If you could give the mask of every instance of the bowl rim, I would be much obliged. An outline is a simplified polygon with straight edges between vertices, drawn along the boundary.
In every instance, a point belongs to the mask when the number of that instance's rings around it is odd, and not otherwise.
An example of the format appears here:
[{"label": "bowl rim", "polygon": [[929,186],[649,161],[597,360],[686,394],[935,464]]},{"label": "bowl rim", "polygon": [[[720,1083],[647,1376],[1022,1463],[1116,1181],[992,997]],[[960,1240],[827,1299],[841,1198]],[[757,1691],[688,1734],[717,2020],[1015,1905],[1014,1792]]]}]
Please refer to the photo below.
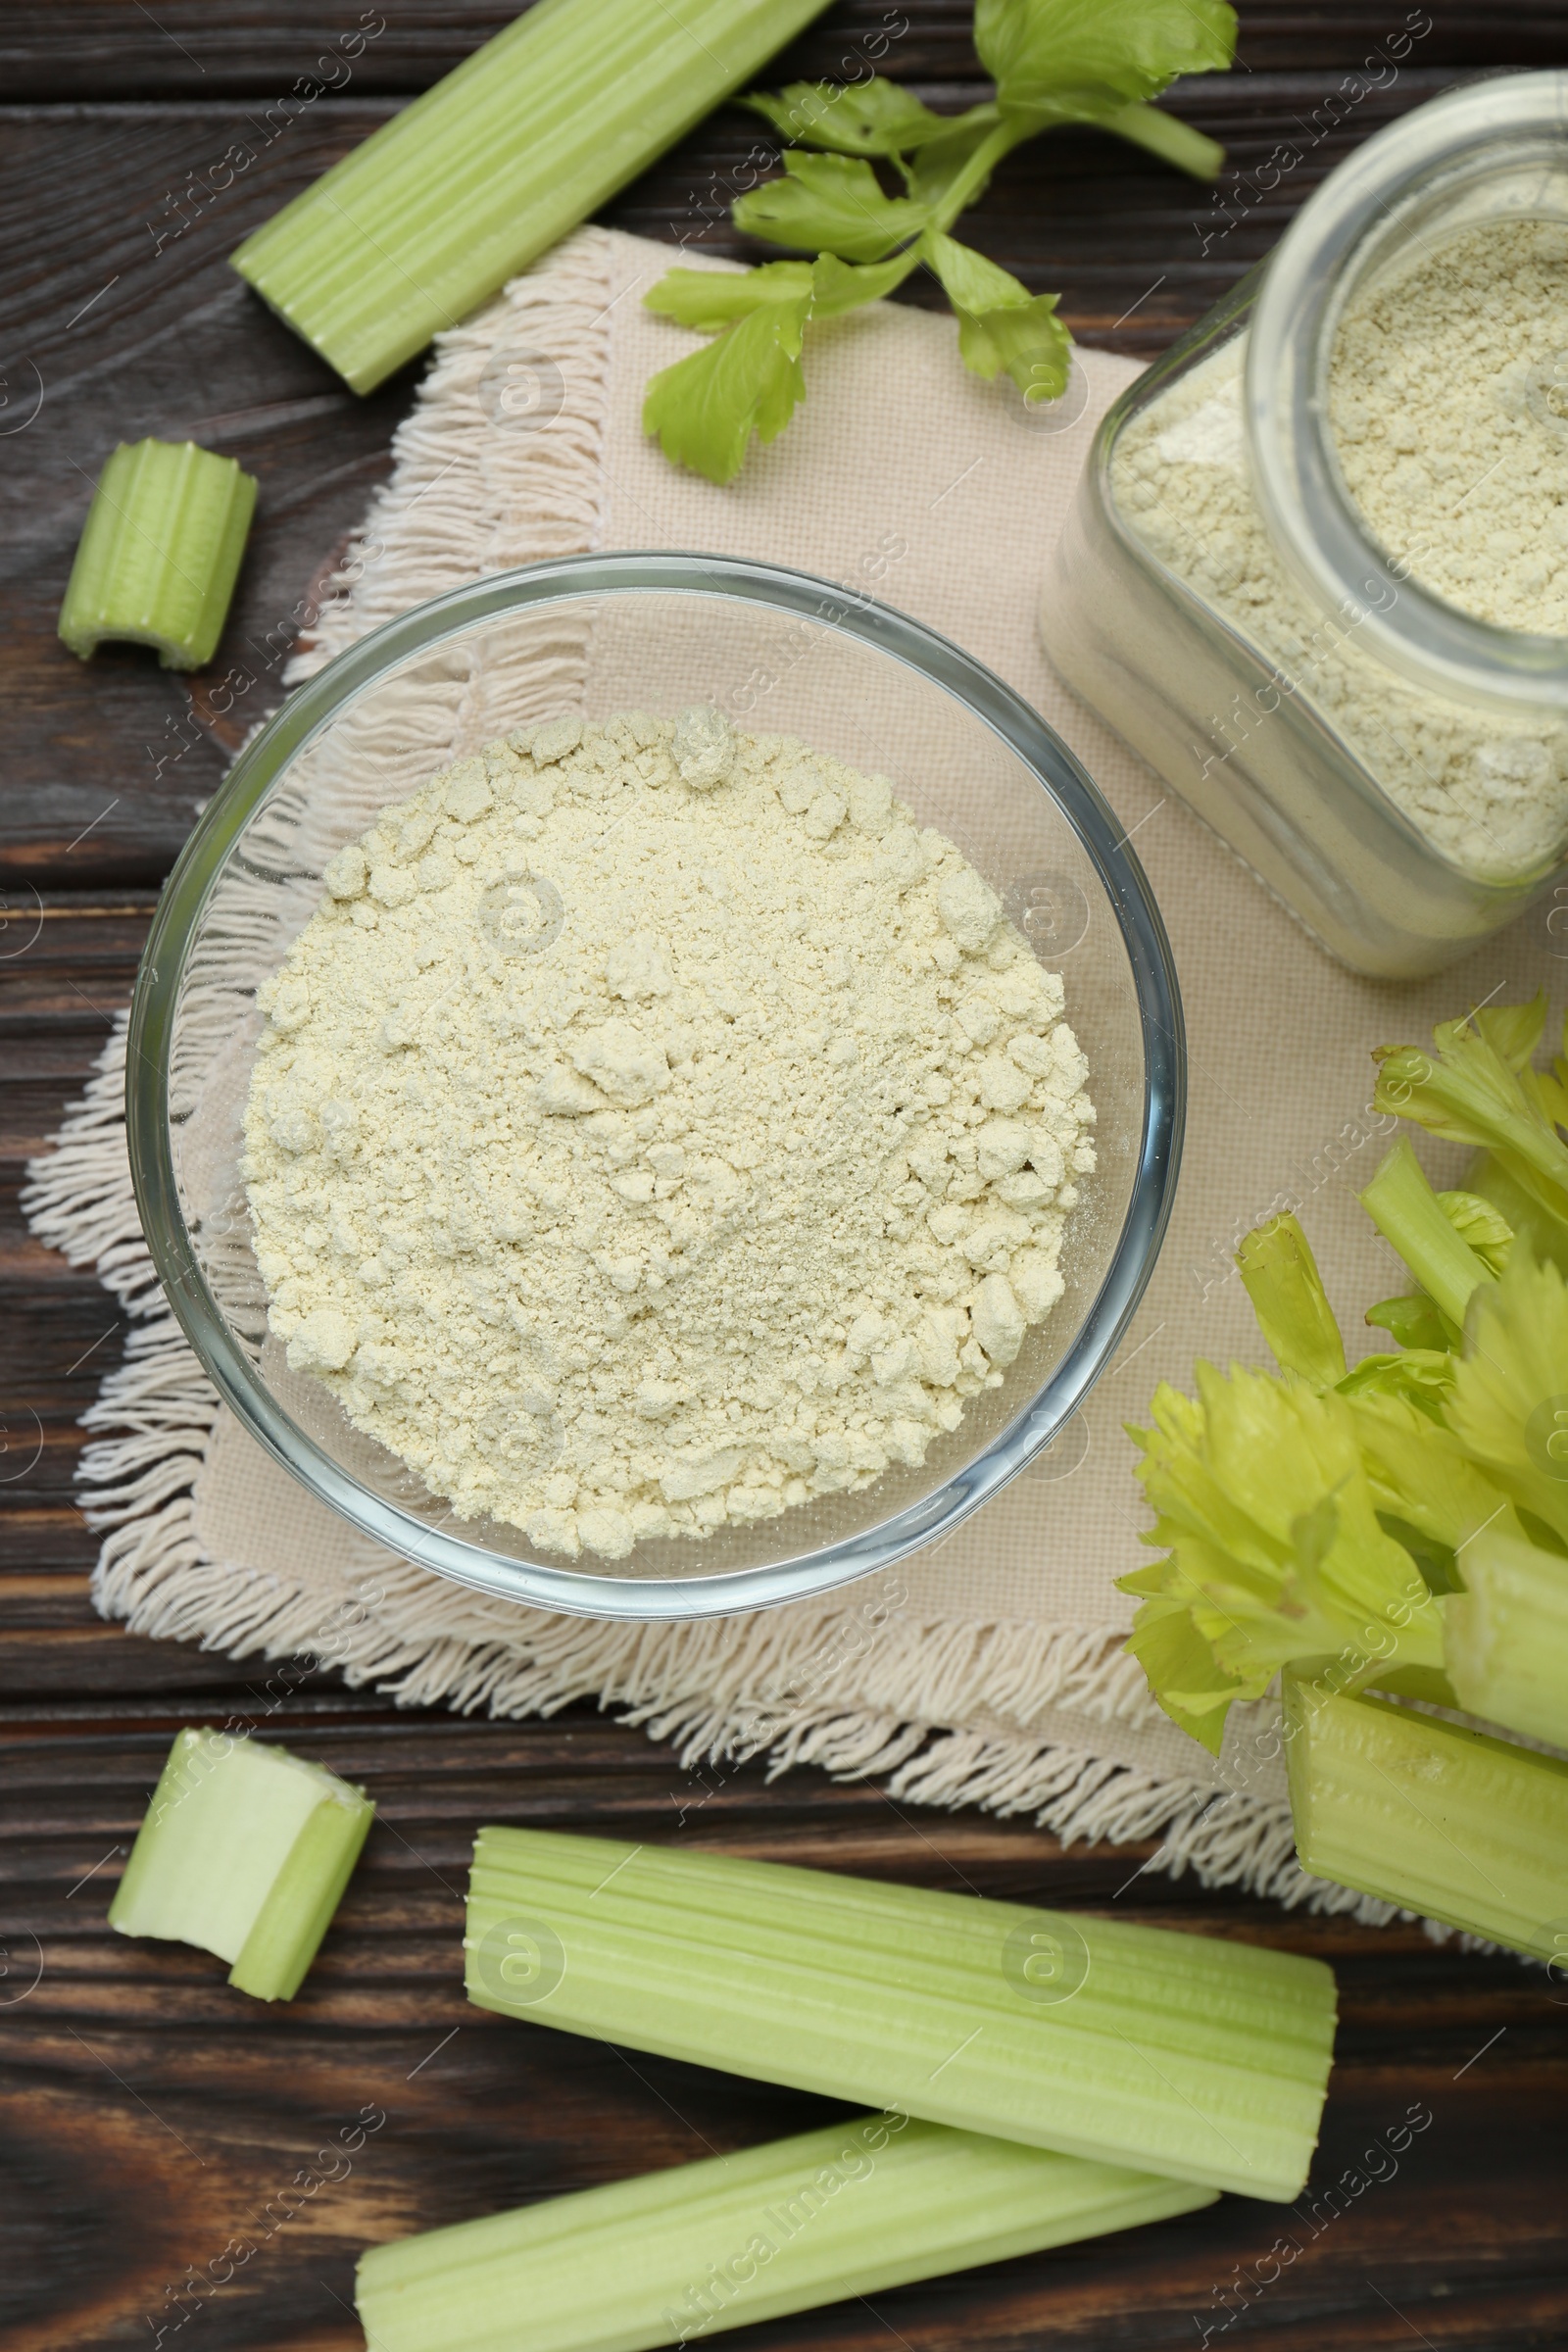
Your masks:
[{"label": "bowl rim", "polygon": [[[242,750],[186,843],[162,892],[136,976],[126,1031],[127,1150],[140,1225],[167,1299],[205,1372],[250,1435],[318,1499],[386,1550],[484,1593],[554,1612],[608,1620],[679,1621],[741,1613],[815,1596],[884,1568],[952,1530],[989,1499],[1062,1430],[1104,1369],[1149,1283],[1169,1219],[1181,1158],[1186,1101],[1186,1039],[1174,956],[1152,890],[1127,834],[1081,761],[1021,695],[954,642],[895,608],[804,571],[749,560],[697,553],[637,551],[554,558],[466,583],[396,616],[345,650],[295,690]],[[1102,1282],[1055,1372],[982,1453],[923,1499],[851,1538],[756,1568],[660,1578],[624,1578],[503,1557],[380,1499],[340,1467],[277,1403],[237,1343],[199,1269],[180,1208],[169,1116],[169,1058],[179,982],[202,910],[241,832],[294,757],[349,701],[389,667],[487,619],[559,598],[651,592],[727,596],[833,626],[912,667],[960,701],[1008,747],[1059,807],[1102,882],[1132,972],[1144,1046],[1144,1102],[1136,1167],[1125,1215]]]}]

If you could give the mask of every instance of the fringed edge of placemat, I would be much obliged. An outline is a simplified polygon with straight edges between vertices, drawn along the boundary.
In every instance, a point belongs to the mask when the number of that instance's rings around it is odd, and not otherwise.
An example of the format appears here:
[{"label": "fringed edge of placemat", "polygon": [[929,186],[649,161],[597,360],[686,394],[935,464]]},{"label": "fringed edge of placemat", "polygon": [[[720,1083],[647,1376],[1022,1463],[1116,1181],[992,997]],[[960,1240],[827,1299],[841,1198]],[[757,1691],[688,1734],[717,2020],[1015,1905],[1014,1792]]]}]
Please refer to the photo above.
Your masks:
[{"label": "fringed edge of placemat", "polygon": [[[890,1798],[949,1810],[974,1805],[1002,1817],[1026,1817],[1066,1843],[1161,1839],[1144,1867],[1379,1924],[1400,1915],[1394,1906],[1309,1877],[1297,1863],[1289,1806],[1136,1769],[1074,1743],[1006,1728],[1005,1717],[1050,1704],[1093,1721],[1134,1720],[1150,1703],[1140,1669],[1100,1632],[904,1619],[877,1588],[823,1606],[803,1651],[798,1613],[785,1655],[775,1613],[684,1626],[632,1626],[488,1606],[485,1632],[459,1638],[440,1619],[474,1601],[410,1562],[390,1562],[370,1609],[351,1605],[323,1622],[320,1599],[270,1574],[211,1558],[196,1533],[192,1502],[220,1404],[161,1294],[137,1217],[126,1155],[122,1102],[126,1015],[120,1014],[84,1093],[66,1114],[51,1151],[31,1162],[22,1203],[33,1233],[76,1265],[92,1264],[131,1325],[122,1359],[80,1421],[92,1438],[79,1462],[78,1500],[88,1527],[103,1538],[91,1589],[99,1613],[152,1639],[191,1639],[232,1656],[308,1656],[409,1706],[438,1704],[499,1716],[549,1715],[588,1695],[673,1749],[682,1769],[699,1777],[763,1756],[771,1777],[806,1762],[843,1781],[884,1776]],[[910,1713],[908,1685],[916,1660],[927,1689],[924,1708]],[[835,1697],[833,1684],[854,1672],[854,1697]],[[946,1723],[929,1703],[934,1674]]]}]

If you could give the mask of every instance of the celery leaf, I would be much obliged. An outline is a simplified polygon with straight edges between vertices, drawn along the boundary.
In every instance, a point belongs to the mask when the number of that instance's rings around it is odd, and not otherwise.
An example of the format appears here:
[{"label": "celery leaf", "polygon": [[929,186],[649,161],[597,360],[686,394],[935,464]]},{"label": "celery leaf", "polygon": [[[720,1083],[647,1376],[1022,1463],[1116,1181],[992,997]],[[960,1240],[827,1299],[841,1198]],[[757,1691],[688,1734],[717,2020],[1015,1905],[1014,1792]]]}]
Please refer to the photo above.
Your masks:
[{"label": "celery leaf", "polygon": [[840,155],[791,152],[784,157],[785,177],[769,181],[736,200],[731,215],[740,229],[764,240],[812,252],[829,252],[851,262],[878,262],[926,226],[926,208],[906,198],[888,198],[881,189],[869,161]]},{"label": "celery leaf", "polygon": [[786,140],[846,155],[890,157],[949,136],[958,123],[967,124],[982,118],[988,125],[996,122],[996,109],[986,105],[957,118],[934,114],[905,86],[877,76],[857,85],[796,82],[776,93],[752,93],[741,102],[768,120]]},{"label": "celery leaf", "polygon": [[1004,369],[1030,405],[1059,397],[1066,384],[1071,357],[1071,339],[1055,315],[1056,296],[1034,296],[1015,278],[981,254],[933,229],[922,239],[922,252],[939,278],[959,321],[959,354],[968,369],[989,380]]},{"label": "celery leaf", "polygon": [[754,432],[765,443],[781,433],[806,390],[799,358],[809,295],[772,302],[735,322],[710,344],[654,375],[648,386],[642,415],[645,433],[658,437],[665,456],[722,486],[741,468]]},{"label": "celery leaf", "polygon": [[1493,1202],[1465,1190],[1446,1190],[1437,1196],[1450,1224],[1493,1275],[1500,1274],[1507,1262],[1514,1237],[1512,1228]]},{"label": "celery leaf", "polygon": [[644,298],[644,307],[681,324],[709,333],[716,333],[735,321],[778,302],[796,302],[812,291],[812,267],[804,261],[780,261],[742,271],[670,269]]},{"label": "celery leaf", "polygon": [[1443,1350],[1448,1346],[1449,1330],[1430,1297],[1423,1292],[1398,1296],[1377,1302],[1366,1310],[1364,1320],[1368,1326],[1387,1330],[1402,1349]]},{"label": "celery leaf", "polygon": [[822,254],[810,270],[813,320],[838,316],[891,293],[910,272],[919,260],[918,249],[912,249],[884,263],[858,266],[846,263],[829,253]]},{"label": "celery leaf", "polygon": [[1468,1318],[1464,1346],[1445,1418],[1464,1449],[1509,1498],[1563,1543],[1568,1543],[1568,1283],[1556,1265],[1537,1262],[1522,1242],[1515,1248],[1499,1280],[1477,1294]]},{"label": "celery leaf", "polygon": [[974,30],[975,47],[997,84],[999,106],[1028,110],[1051,120],[1092,120],[1159,95],[1177,75],[1226,70],[1233,57],[1237,29],[1234,10],[1222,0],[977,0]]},{"label": "celery leaf", "polygon": [[[1341,1659],[1345,1688],[1398,1661],[1442,1664],[1441,1623],[1419,1565],[1378,1519],[1379,1501],[1363,1466],[1351,1405],[1336,1395],[1235,1367],[1228,1379],[1200,1362],[1196,1402],[1165,1387],[1155,1394],[1153,1430],[1140,1433],[1146,1455],[1137,1472],[1158,1516],[1149,1541],[1167,1546],[1170,1555],[1156,1584],[1147,1571],[1122,1586],[1144,1599],[1131,1641],[1162,1708],[1217,1751],[1225,1712],[1234,1699],[1260,1697],[1282,1665],[1316,1659]],[[1200,1678],[1195,1643],[1204,1645],[1216,1673]]]}]

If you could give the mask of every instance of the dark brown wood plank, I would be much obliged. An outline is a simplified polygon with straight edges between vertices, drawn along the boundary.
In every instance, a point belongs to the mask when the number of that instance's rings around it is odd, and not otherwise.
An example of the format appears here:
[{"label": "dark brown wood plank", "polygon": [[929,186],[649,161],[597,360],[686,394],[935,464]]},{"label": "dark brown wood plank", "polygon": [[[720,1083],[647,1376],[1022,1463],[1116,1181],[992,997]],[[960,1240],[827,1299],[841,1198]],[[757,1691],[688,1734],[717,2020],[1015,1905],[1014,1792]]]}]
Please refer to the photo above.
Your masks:
[{"label": "dark brown wood plank", "polygon": [[[311,0],[232,0],[219,11],[199,0],[171,0],[152,13],[127,0],[11,0],[0,32],[0,85],[14,98],[190,96],[210,101],[237,93],[284,95],[299,81],[377,95],[419,91],[522,13],[509,0],[389,0],[369,9],[348,0],[326,10]],[[836,76],[868,39],[887,42],[883,69],[901,79],[949,80],[975,74],[968,7],[958,0],[891,7],[888,0],[842,0],[785,55],[777,78]],[[1351,65],[1413,13],[1401,6],[1377,19],[1348,4],[1303,7],[1291,0],[1244,6],[1240,58],[1246,71]],[[1553,65],[1562,57],[1561,12],[1554,0],[1519,0],[1507,12],[1434,4],[1430,10],[1445,66]],[[344,36],[366,31],[364,49],[343,48]]]},{"label": "dark brown wood plank", "polygon": [[[1072,1853],[1020,1827],[927,1815],[909,1824],[873,1791],[795,1778],[768,1788],[756,1766],[705,1784],[581,1710],[548,1727],[320,1720],[291,1709],[270,1714],[258,1679],[249,1719],[370,1788],[382,1808],[368,1853],[305,1993],[284,2010],[248,2005],[201,1954],[109,1937],[103,1912],[172,1723],[64,1737],[20,1726],[6,1740],[0,1868],[15,1985],[37,1984],[0,2016],[0,2095],[11,2123],[9,2346],[106,2346],[180,2312],[168,2287],[205,2272],[223,2345],[350,2345],[353,2255],[384,2236],[807,2128],[835,2110],[790,2092],[487,2017],[465,2006],[458,1974],[459,1895],[472,1827],[494,1817],[705,1846],[1001,1897],[1037,1898],[1320,1952],[1339,1967],[1344,2003],[1340,2063],[1313,2192],[1292,2212],[1233,2198],[1183,2224],[1040,2257],[755,2331],[747,2345],[872,2346],[894,2332],[921,2352],[973,2344],[1171,2345],[1222,2318],[1240,2268],[1272,2340],[1288,2346],[1397,2342],[1388,2305],[1435,2345],[1548,2342],[1568,2322],[1555,2139],[1568,2072],[1561,2018],[1539,1978],[1506,1961],[1438,1951],[1413,1928],[1374,1936],[1148,1877],[1124,1893],[1128,1854]],[[346,2170],[288,2221],[282,2191],[364,2110],[386,2117]],[[1402,2157],[1367,2152],[1412,2110],[1432,2119]],[[257,2245],[253,2258],[220,2287],[209,2268],[232,2236]],[[1257,2285],[1279,2239],[1297,2247],[1277,2283]],[[72,2263],[59,2261],[61,2220],[78,2214]]]}]

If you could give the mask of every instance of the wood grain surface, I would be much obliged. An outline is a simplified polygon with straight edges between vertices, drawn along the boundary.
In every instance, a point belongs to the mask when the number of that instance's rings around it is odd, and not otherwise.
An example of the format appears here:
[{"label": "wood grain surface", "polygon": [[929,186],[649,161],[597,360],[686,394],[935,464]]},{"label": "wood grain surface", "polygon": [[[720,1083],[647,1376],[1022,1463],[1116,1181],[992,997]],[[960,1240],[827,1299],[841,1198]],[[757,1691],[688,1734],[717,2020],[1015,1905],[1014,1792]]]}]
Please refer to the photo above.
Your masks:
[{"label": "wood grain surface", "polygon": [[[1568,2081],[1568,2015],[1537,1973],[1401,1929],[1358,1931],[1139,1871],[1149,1847],[1066,1852],[1028,1825],[918,1812],[801,1770],[768,1787],[760,1767],[688,1775],[666,1750],[584,1708],[522,1726],[404,1712],[328,1675],[134,1639],[95,1617],[85,1584],[93,1546],[72,1502],[76,1423],[123,1337],[107,1294],[25,1235],[16,1192],[126,999],[155,892],[246,726],[275,702],[300,600],[380,476],[417,370],[358,402],[224,269],[238,237],[513,15],[511,6],[389,0],[346,86],[299,97],[359,8],[311,0],[13,0],[0,17],[0,2345],[13,2352],[139,2345],[349,2352],[354,2255],[380,2238],[803,2128],[832,2112],[822,2102],[483,2015],[463,2001],[456,1949],[468,1840],[483,1818],[631,1834],[1139,1918],[1322,1954],[1338,1969],[1345,2020],[1313,2188],[1293,2212],[1230,2198],[1199,2217],[746,2331],[736,2346],[1009,2352],[1055,2342],[1085,2352],[1261,2339],[1288,2352],[1427,2344],[1488,2352],[1568,2343],[1562,2123]],[[1062,304],[1081,338],[1143,354],[1159,349],[1268,249],[1304,194],[1362,135],[1465,73],[1562,62],[1568,8],[1539,0],[1505,9],[1245,6],[1240,70],[1178,92],[1180,111],[1227,143],[1231,163],[1215,198],[1094,132],[1057,133],[1015,154],[971,222],[974,241]],[[249,1724],[368,1784],[381,1808],[363,1865],[301,1998],[275,2011],[247,2001],[202,1954],[111,1937],[105,1905],[172,1733],[183,1721]],[[228,630],[208,674],[185,681],[123,650],[80,666],[55,641],[54,619],[93,477],[117,439],[196,437],[259,473],[262,510]],[[832,75],[892,24],[884,69],[947,109],[982,93],[964,7],[943,0],[833,7],[774,72]],[[752,118],[724,110],[623,194],[607,217],[642,232],[736,252],[724,186],[760,139]],[[1393,81],[1371,90],[1363,62],[1405,26],[1422,27]],[[257,160],[221,192],[206,175],[247,134]],[[1386,2137],[1409,2114],[1430,2119],[1397,2157]]]}]

